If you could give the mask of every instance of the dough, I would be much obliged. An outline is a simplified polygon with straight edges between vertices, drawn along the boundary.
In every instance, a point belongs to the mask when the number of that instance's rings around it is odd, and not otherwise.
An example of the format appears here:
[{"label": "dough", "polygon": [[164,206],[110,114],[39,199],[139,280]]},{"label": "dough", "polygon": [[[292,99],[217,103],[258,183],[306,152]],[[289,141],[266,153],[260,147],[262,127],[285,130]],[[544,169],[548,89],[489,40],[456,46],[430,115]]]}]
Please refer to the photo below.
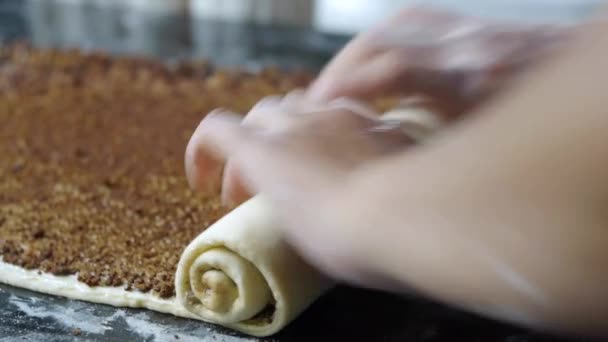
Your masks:
[{"label": "dough", "polygon": [[75,276],[58,276],[25,269],[0,261],[0,282],[39,292],[93,302],[123,307],[145,308],[178,316],[197,319],[222,325],[244,333],[256,336],[269,336],[281,330],[322,294],[332,286],[332,282],[315,270],[294,253],[282,238],[271,209],[261,197],[255,197],[232,211],[202,233],[190,243],[180,258],[176,276],[176,298],[162,299],[152,294],[126,290],[121,287],[90,287],[78,281]]},{"label": "dough", "polygon": [[[176,280],[177,300],[184,308],[206,320],[224,325],[233,329],[257,336],[271,335],[286,325],[331,286],[331,282],[300,259],[285,242],[282,238],[270,209],[261,197],[256,197],[242,205],[216,223],[195,239],[185,250],[178,265]],[[216,283],[211,285],[208,280],[215,276]],[[266,309],[267,315],[255,316]]]}]

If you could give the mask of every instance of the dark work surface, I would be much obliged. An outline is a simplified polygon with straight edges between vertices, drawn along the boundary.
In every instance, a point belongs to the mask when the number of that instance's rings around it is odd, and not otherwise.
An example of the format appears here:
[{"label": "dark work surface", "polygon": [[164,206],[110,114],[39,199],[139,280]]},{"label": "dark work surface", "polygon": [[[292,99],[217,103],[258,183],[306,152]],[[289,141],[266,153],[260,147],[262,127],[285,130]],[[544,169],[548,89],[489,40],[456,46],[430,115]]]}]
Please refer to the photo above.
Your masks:
[{"label": "dark work surface", "polygon": [[592,341],[583,339],[559,339],[494,322],[447,308],[437,304],[414,298],[400,298],[382,293],[344,287],[336,289],[320,299],[299,318],[276,336],[264,339],[258,339],[239,335],[230,331],[205,323],[144,310],[124,309],[48,296],[0,284],[0,342],[19,341],[74,341],[78,340],[93,341],[206,341],[229,342],[262,341],[282,342],[329,341],[421,341],[430,342],[453,341],[488,342],[496,341],[513,342],[537,342]]},{"label": "dark work surface", "polygon": [[[267,27],[193,20],[182,14],[171,14],[154,12],[138,13],[89,5],[58,5],[46,0],[0,0],[0,44],[23,39],[38,47],[73,48],[88,50],[101,50],[112,53],[149,56],[170,61],[176,59],[209,58],[215,64],[231,65],[254,69],[264,65],[277,65],[288,68],[299,67],[317,70],[347,41],[348,37],[326,35],[304,29],[280,27]],[[341,287],[322,298],[279,335],[266,340],[279,342],[288,341],[465,341],[493,342],[590,341],[582,339],[559,339],[483,319],[419,299],[409,298],[405,299],[381,293]],[[39,294],[0,284],[0,341],[70,341],[74,340],[97,341],[256,341],[208,324],[143,310],[121,309]],[[75,335],[75,329],[80,329],[80,335]]]}]

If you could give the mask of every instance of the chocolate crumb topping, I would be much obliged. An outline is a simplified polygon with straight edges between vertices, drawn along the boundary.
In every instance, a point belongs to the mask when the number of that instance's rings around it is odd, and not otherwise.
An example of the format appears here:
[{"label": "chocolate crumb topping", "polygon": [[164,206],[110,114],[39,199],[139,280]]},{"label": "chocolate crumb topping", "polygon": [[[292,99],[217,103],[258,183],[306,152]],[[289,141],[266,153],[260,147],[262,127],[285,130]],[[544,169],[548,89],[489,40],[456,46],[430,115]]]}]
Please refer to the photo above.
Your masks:
[{"label": "chocolate crumb topping", "polygon": [[78,280],[91,286],[123,286],[130,291],[152,292],[162,298],[173,297],[176,265],[185,246],[202,231],[225,213],[216,196],[206,197],[191,191],[186,184],[183,168],[183,156],[187,141],[204,114],[219,106],[243,113],[262,97],[304,86],[310,81],[306,74],[286,73],[271,69],[255,74],[237,71],[213,70],[208,63],[188,63],[172,68],[151,60],[129,57],[113,58],[100,53],[84,54],[74,51],[37,50],[22,45],[0,48],[0,203],[0,251],[3,261],[28,269],[60,275],[77,275]]}]

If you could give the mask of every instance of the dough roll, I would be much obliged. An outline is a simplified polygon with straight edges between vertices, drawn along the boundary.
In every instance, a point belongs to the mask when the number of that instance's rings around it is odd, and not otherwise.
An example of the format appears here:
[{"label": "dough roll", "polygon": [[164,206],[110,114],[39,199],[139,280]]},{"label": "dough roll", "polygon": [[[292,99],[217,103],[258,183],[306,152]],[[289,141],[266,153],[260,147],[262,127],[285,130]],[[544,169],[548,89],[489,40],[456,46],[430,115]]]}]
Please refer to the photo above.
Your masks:
[{"label": "dough roll", "polygon": [[187,246],[180,259],[176,275],[176,296],[179,304],[202,320],[222,325],[255,336],[267,336],[276,333],[289,323],[322,294],[332,286],[332,282],[302,260],[285,242],[270,207],[261,197],[255,197],[232,211],[203,232]]}]

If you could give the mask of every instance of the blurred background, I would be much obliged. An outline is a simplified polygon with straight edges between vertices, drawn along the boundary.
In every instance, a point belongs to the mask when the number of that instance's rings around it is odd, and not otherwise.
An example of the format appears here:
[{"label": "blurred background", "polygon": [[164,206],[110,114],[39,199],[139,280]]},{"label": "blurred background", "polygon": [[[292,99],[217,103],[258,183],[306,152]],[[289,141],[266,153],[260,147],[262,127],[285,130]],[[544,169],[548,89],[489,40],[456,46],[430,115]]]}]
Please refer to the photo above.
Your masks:
[{"label": "blurred background", "polygon": [[167,59],[193,58],[204,57],[218,64],[239,65],[251,68],[271,64],[290,67],[319,68],[351,37],[406,5],[422,3],[477,15],[520,20],[565,21],[578,20],[588,15],[603,0],[429,0],[423,1],[405,0],[104,0],[0,0],[0,43],[16,40],[27,40],[40,47],[75,47],[86,50],[102,50],[117,54],[123,53],[145,55]]}]

